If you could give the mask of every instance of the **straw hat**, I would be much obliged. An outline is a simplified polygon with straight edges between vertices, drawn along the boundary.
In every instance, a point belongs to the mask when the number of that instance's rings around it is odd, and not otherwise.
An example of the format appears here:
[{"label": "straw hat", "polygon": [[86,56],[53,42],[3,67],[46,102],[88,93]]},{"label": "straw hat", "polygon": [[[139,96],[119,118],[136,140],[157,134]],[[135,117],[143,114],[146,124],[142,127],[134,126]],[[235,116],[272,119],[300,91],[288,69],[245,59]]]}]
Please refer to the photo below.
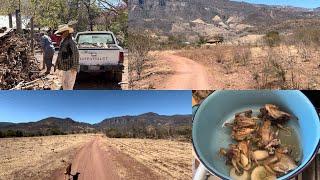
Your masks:
[{"label": "straw hat", "polygon": [[74,29],[68,25],[66,24],[62,25],[60,25],[59,24],[58,29],[54,34],[61,34],[66,31],[69,31],[69,33],[73,33],[74,31]]}]

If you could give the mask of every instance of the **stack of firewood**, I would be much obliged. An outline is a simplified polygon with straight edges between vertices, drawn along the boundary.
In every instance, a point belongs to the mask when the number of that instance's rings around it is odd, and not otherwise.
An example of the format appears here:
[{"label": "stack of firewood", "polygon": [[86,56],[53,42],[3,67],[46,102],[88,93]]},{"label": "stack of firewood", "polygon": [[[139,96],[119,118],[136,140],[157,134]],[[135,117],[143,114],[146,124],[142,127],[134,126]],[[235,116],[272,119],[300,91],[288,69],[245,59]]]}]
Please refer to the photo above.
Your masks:
[{"label": "stack of firewood", "polygon": [[10,89],[22,82],[29,82],[41,77],[40,76],[40,72],[39,65],[34,56],[28,44],[26,39],[21,36],[14,33],[9,34],[1,37],[0,46],[0,89]]}]

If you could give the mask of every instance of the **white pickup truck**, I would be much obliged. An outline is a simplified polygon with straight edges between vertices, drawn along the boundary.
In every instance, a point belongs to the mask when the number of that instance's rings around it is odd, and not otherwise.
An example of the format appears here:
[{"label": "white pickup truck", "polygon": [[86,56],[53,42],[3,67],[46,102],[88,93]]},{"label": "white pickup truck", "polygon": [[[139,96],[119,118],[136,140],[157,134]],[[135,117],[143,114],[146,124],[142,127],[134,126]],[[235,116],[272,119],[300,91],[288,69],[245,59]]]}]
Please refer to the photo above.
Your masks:
[{"label": "white pickup truck", "polygon": [[124,58],[124,53],[123,48],[118,45],[118,41],[113,33],[109,31],[87,31],[83,32],[78,32],[75,38],[79,51],[79,57],[80,71],[85,72],[105,72],[107,78],[112,79],[117,82],[121,82],[122,78],[122,72],[124,68],[123,64]]}]

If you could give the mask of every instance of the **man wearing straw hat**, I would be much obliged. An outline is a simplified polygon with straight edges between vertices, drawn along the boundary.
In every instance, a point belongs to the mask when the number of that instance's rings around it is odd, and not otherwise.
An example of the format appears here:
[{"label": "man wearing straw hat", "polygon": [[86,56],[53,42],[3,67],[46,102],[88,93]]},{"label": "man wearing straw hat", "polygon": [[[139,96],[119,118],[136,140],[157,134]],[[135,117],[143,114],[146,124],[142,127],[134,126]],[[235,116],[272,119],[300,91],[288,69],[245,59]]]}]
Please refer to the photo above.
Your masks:
[{"label": "man wearing straw hat", "polygon": [[75,42],[73,40],[71,34],[72,33],[74,32],[73,28],[66,24],[64,25],[60,25],[58,29],[55,33],[56,34],[61,35],[62,39],[60,46],[60,48],[55,66],[55,69],[58,69],[62,71],[62,84],[63,90],[72,90],[74,86],[76,78],[77,73],[79,68],[79,54],[78,49]]}]

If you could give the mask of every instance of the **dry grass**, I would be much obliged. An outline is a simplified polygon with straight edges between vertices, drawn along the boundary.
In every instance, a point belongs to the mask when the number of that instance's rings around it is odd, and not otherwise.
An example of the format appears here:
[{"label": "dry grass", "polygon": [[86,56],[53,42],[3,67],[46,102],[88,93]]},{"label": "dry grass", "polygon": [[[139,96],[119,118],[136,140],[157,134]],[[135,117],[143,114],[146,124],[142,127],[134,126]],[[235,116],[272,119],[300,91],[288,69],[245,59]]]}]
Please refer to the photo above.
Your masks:
[{"label": "dry grass", "polygon": [[[214,46],[209,49],[202,48],[198,49],[183,50],[177,51],[177,55],[192,59],[206,66],[211,69],[212,77],[214,77],[224,85],[223,87],[219,87],[219,89],[294,89],[298,88],[307,89],[320,89],[320,70],[319,63],[320,52],[318,48],[306,45],[282,45],[270,48],[265,46],[252,47],[246,46],[221,45],[219,46]],[[220,60],[222,56],[224,61]]]},{"label": "dry grass", "polygon": [[160,140],[138,139],[117,139],[107,138],[104,142],[106,146],[111,146],[128,155],[151,169],[165,179],[192,179],[192,147],[191,143],[181,142],[166,140]]},{"label": "dry grass", "polygon": [[172,67],[170,67],[166,61],[161,59],[158,54],[160,52],[154,51],[153,52],[149,52],[149,53],[141,66],[141,71],[139,77],[136,70],[132,69],[129,73],[130,83],[129,82],[130,89],[155,89],[157,85],[158,82],[165,78],[169,75],[173,73],[172,71]]},{"label": "dry grass", "polygon": [[0,179],[7,180],[15,179],[16,180],[33,179],[35,180],[40,179],[44,179],[50,176],[53,171],[65,165],[60,161],[63,159],[69,162],[74,154],[76,149],[93,137],[93,135],[66,135],[64,136],[56,136],[36,137],[14,138],[10,138],[0,139]]}]

